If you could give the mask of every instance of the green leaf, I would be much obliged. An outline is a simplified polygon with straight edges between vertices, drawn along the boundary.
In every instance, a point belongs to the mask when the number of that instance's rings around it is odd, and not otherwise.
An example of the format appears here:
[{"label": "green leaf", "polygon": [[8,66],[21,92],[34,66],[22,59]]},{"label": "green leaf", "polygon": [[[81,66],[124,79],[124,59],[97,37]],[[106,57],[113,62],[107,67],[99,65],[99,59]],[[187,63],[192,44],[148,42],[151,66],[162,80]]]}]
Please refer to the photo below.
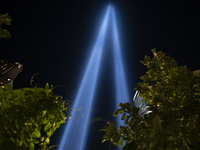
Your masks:
[{"label": "green leaf", "polygon": [[35,150],[35,147],[33,142],[31,142],[30,145],[29,150]]},{"label": "green leaf", "polygon": [[123,146],[124,145],[124,141],[122,137],[120,140],[120,145]]},{"label": "green leaf", "polygon": [[40,141],[43,142],[44,141],[44,137],[41,137]]},{"label": "green leaf", "polygon": [[37,138],[41,137],[41,134],[39,130],[37,128],[32,134],[33,137],[37,137]]},{"label": "green leaf", "polygon": [[50,121],[47,119],[45,117],[42,123],[42,124],[46,124]]},{"label": "green leaf", "polygon": [[113,144],[114,144],[119,147],[119,141],[121,136],[120,135],[116,133],[115,135],[114,133],[113,140]]},{"label": "green leaf", "polygon": [[49,138],[46,138],[45,142],[48,144],[49,144],[50,140]]},{"label": "green leaf", "polygon": [[19,94],[23,91],[20,89],[15,89],[11,92],[13,92],[13,94]]},{"label": "green leaf", "polygon": [[138,114],[139,110],[140,109],[136,106],[135,106],[131,109],[133,115],[134,114]]},{"label": "green leaf", "polygon": [[129,120],[131,116],[127,116],[125,120],[125,124],[128,124]]},{"label": "green leaf", "polygon": [[13,91],[12,90],[12,87],[8,84],[6,84],[4,89],[9,92]]},{"label": "green leaf", "polygon": [[121,120],[124,120],[126,115],[125,113],[121,116]]},{"label": "green leaf", "polygon": [[118,105],[120,108],[125,110],[126,108],[129,112],[131,109],[131,104],[128,102],[124,103],[119,103]]},{"label": "green leaf", "polygon": [[113,114],[114,118],[115,117],[119,114],[121,114],[125,112],[125,110],[123,109],[120,109],[116,110]]}]

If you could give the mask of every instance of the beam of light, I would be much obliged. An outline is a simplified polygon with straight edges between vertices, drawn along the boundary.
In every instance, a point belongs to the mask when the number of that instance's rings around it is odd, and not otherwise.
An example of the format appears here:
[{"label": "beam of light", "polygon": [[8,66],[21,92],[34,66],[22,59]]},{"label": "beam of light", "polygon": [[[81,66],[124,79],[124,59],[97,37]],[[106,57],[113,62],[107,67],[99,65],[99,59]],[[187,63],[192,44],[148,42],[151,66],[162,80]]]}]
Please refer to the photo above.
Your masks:
[{"label": "beam of light", "polygon": [[71,119],[67,121],[66,127],[60,143],[59,150],[84,150],[87,137],[88,129],[86,125],[89,120],[90,116],[91,107],[92,107],[96,84],[100,66],[100,62],[102,55],[103,48],[105,37],[107,26],[110,10],[110,5],[107,9],[106,13],[97,38],[88,63],[77,94],[73,105],[72,110],[77,110],[72,112],[72,117]]},{"label": "beam of light", "polygon": [[[114,49],[113,47],[114,53],[114,57],[115,73],[115,77],[116,95],[116,104],[122,103],[129,102],[130,98],[130,95],[128,94],[126,78],[125,77],[125,72],[124,68],[123,63],[120,46],[119,41],[117,26],[115,14],[115,12],[113,6],[111,10],[112,16],[112,27],[113,43]],[[117,126],[119,129],[120,125],[124,125],[124,121],[121,120],[121,116],[118,115],[117,118]],[[115,109],[119,109],[117,105]]]}]

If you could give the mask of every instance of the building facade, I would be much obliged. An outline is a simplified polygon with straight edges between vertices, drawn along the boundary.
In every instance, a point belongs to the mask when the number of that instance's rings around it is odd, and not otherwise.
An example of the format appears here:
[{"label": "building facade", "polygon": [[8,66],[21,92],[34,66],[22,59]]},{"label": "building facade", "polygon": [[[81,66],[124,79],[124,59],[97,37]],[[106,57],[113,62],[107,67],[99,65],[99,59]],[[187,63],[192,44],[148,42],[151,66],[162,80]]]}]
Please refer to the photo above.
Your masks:
[{"label": "building facade", "polygon": [[148,114],[152,112],[153,108],[153,106],[146,103],[143,98],[139,96],[139,92],[137,90],[133,98],[134,105],[138,107],[139,109],[140,107],[138,114],[141,116],[145,115],[143,114]]},{"label": "building facade", "polygon": [[12,86],[13,88],[13,82],[14,80],[17,76],[22,70],[23,65],[17,62],[15,63],[14,64],[9,62],[5,60],[0,60],[0,86],[4,87],[5,84],[8,84]]}]

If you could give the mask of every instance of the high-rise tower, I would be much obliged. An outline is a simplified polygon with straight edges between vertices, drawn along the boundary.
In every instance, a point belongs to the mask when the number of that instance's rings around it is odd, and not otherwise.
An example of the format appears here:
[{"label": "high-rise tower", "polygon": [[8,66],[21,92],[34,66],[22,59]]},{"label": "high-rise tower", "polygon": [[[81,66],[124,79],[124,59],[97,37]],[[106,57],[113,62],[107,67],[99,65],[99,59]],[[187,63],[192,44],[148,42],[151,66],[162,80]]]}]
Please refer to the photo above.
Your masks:
[{"label": "high-rise tower", "polygon": [[15,63],[14,64],[9,62],[5,60],[0,60],[0,86],[2,86],[2,87],[6,84],[8,84],[12,86],[13,86],[13,82],[14,80],[17,76],[22,70],[23,65],[17,62]]},{"label": "high-rise tower", "polygon": [[134,105],[138,107],[139,108],[139,112],[138,112],[140,116],[144,116],[142,115],[147,114],[151,113],[154,107],[151,105],[148,104],[144,101],[144,97],[143,99],[140,95],[139,97],[139,93],[137,90],[136,92],[133,99],[134,103]]}]

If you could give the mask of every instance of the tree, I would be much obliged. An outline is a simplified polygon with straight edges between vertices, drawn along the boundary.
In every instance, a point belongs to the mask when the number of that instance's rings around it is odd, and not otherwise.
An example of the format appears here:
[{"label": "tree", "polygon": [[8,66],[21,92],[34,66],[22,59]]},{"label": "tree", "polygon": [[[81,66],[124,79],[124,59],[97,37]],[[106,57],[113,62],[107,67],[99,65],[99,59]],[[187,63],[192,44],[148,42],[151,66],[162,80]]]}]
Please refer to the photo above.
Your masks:
[{"label": "tree", "polygon": [[161,52],[157,52],[154,48],[152,51],[154,56],[152,60],[149,56],[145,56],[145,58],[142,62],[148,69],[145,75],[140,78],[144,81],[137,84],[135,90],[137,90],[147,103],[154,106],[153,112],[147,115],[147,114],[142,117],[138,115],[139,108],[135,106],[132,109],[130,103],[118,104],[120,108],[114,112],[114,116],[122,114],[121,119],[125,121],[125,126],[121,126],[118,131],[115,123],[108,123],[108,125],[102,129],[106,133],[103,137],[103,141],[110,140],[117,146],[122,145],[124,150],[135,150],[140,149],[149,150],[153,149],[164,150],[195,150],[200,149],[200,120],[199,116],[200,112],[200,71],[198,70],[192,72],[185,66],[178,66],[176,61],[169,56],[165,56],[165,53]]},{"label": "tree", "polygon": [[33,88],[12,89],[10,85],[5,85],[4,88],[0,87],[0,127],[1,125],[0,132],[0,149],[3,150],[27,150],[27,149],[31,150],[35,150],[35,144],[38,145],[40,150],[44,150],[48,148],[47,146],[50,141],[49,139],[54,132],[61,124],[65,122],[66,117],[64,111],[67,111],[70,115],[69,103],[68,101],[64,101],[62,97],[54,94],[52,90],[55,88],[51,85],[51,87],[47,82],[45,88],[31,87]]},{"label": "tree", "polygon": [[[64,112],[65,110],[71,118],[71,112],[69,104],[69,101],[64,101],[62,97],[54,94],[52,90],[56,87],[50,86],[47,82],[45,88],[38,88],[37,86],[30,88],[15,89],[14,91],[10,85],[6,85],[3,87],[0,86],[0,148],[2,150],[35,150],[35,145],[39,146],[39,150],[44,150],[52,148],[47,146],[50,142],[50,138],[57,128],[59,128],[62,123],[64,123],[67,118]],[[2,28],[2,24],[11,25],[11,18],[7,13],[0,16],[0,38],[8,38],[11,36],[8,30]],[[32,77],[31,82],[32,86],[33,79]]]},{"label": "tree", "polygon": [[4,14],[2,15],[1,13],[0,15],[0,38],[9,38],[11,36],[9,32],[9,31],[6,30],[8,29],[3,29],[2,26],[3,24],[10,25],[11,25],[11,19],[12,21],[11,15],[10,17],[8,13]]}]

